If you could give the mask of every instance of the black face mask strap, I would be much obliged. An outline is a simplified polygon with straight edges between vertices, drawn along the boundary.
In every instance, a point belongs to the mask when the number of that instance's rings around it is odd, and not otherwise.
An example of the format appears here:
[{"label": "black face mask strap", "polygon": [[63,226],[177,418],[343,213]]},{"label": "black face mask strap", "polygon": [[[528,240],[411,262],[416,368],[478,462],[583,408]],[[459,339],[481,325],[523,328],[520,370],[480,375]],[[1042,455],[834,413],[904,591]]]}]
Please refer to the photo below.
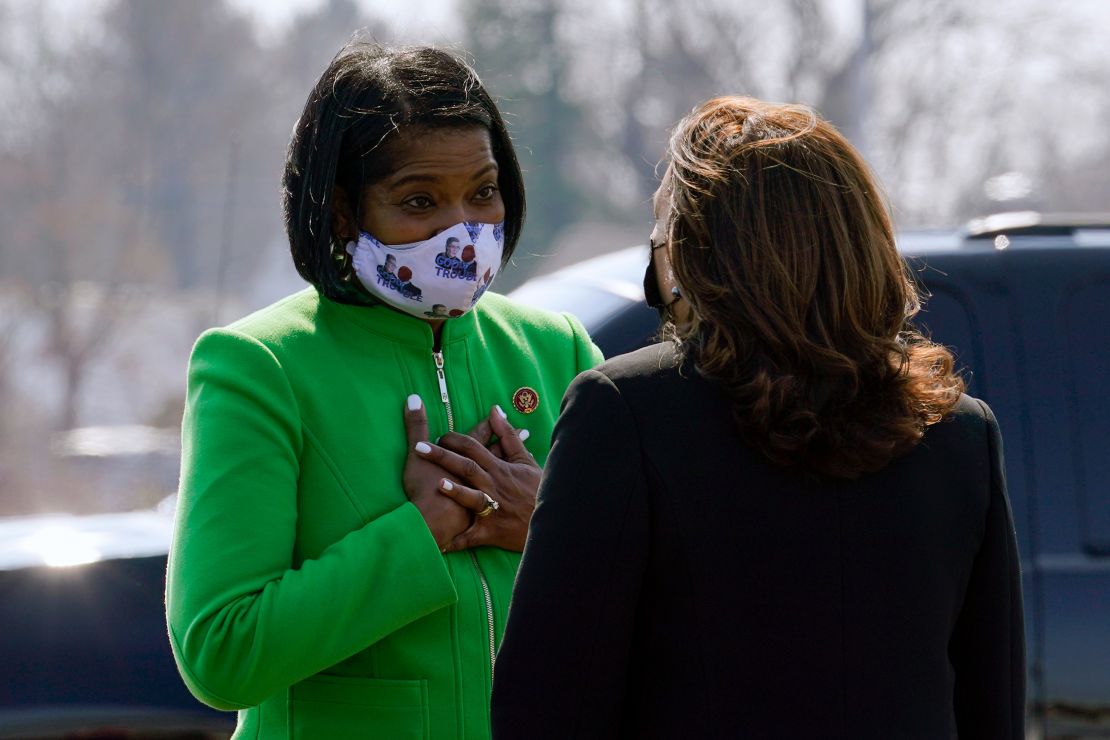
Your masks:
[{"label": "black face mask strap", "polygon": [[682,297],[678,286],[672,287],[670,293],[673,299],[664,303],[659,287],[657,275],[655,268],[655,251],[665,246],[665,243],[656,244],[653,240],[649,240],[649,261],[645,273],[643,283],[646,303],[651,307],[662,312],[678,301]]}]

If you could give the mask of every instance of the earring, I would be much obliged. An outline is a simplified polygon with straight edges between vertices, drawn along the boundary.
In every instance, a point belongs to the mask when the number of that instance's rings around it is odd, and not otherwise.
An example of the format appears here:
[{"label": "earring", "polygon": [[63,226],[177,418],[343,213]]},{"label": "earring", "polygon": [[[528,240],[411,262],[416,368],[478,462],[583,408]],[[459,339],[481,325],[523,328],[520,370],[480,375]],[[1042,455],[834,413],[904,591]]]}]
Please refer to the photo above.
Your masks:
[{"label": "earring", "polygon": [[347,242],[345,247],[336,249],[339,243],[333,240],[331,248],[331,254],[339,279],[344,282],[350,282],[354,277],[353,261],[351,256],[346,247],[352,247],[356,244],[353,241]]}]

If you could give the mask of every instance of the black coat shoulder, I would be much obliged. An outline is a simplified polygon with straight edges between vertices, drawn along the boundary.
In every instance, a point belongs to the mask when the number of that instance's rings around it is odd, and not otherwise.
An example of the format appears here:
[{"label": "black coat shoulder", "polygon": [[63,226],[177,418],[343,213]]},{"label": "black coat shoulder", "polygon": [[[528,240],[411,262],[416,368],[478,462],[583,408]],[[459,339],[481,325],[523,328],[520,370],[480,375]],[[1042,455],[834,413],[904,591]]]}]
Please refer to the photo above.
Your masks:
[{"label": "black coat shoulder", "polygon": [[682,358],[675,343],[670,341],[653,344],[625,354],[614,356],[594,369],[615,382],[636,379],[671,377],[679,373]]}]

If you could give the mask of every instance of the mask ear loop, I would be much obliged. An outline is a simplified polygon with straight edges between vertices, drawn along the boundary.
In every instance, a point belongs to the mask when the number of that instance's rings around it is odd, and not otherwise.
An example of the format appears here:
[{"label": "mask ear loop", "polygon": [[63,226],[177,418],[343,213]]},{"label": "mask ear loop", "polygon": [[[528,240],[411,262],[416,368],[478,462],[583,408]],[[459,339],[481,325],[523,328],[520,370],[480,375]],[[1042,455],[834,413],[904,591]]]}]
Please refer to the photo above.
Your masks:
[{"label": "mask ear loop", "polygon": [[331,255],[334,262],[338,278],[344,283],[350,283],[353,279],[355,275],[353,265],[353,258],[348,249],[357,242],[349,241],[341,246],[333,241],[331,249]]},{"label": "mask ear loop", "polygon": [[[677,285],[671,287],[670,293],[672,297],[671,301],[660,305],[659,308],[666,309],[673,305],[683,297],[679,288]],[[654,254],[656,250],[666,246],[666,242],[656,244],[653,240],[649,238],[649,245],[652,256],[652,263],[654,267]],[[657,277],[655,282],[658,282]]]},{"label": "mask ear loop", "polygon": [[[345,284],[350,284],[355,276],[352,251],[354,245],[357,245],[357,240],[352,240],[343,235],[340,239],[332,239],[330,252],[339,280]],[[359,223],[359,208],[361,204],[361,198],[355,198],[354,212],[352,217],[355,224]],[[362,176],[362,162],[360,158],[360,188]],[[338,185],[333,184],[333,188]]]},{"label": "mask ear loop", "polygon": [[337,249],[337,244],[333,240],[332,247],[332,256],[336,264],[337,274],[344,286],[347,293],[359,303],[366,305],[377,305],[382,302],[367,290],[360,281],[356,280],[357,274],[354,267],[354,257],[352,253],[357,246],[357,233],[361,219],[362,192],[365,180],[365,160],[360,156],[359,161],[359,176],[357,184],[358,191],[351,209],[353,222],[356,229],[356,236],[354,240],[348,240]]}]

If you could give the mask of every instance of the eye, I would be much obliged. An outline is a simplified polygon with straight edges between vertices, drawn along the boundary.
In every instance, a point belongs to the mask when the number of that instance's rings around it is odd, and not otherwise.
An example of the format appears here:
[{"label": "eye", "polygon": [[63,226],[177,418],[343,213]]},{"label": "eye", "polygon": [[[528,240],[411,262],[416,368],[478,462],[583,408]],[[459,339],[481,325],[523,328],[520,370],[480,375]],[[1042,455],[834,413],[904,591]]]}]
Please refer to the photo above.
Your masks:
[{"label": "eye", "polygon": [[478,190],[475,197],[479,200],[489,200],[493,198],[498,189],[496,186],[491,183],[487,183]]},{"label": "eye", "polygon": [[422,195],[416,195],[402,201],[403,205],[418,210],[426,210],[434,205],[432,201],[429,197]]}]

